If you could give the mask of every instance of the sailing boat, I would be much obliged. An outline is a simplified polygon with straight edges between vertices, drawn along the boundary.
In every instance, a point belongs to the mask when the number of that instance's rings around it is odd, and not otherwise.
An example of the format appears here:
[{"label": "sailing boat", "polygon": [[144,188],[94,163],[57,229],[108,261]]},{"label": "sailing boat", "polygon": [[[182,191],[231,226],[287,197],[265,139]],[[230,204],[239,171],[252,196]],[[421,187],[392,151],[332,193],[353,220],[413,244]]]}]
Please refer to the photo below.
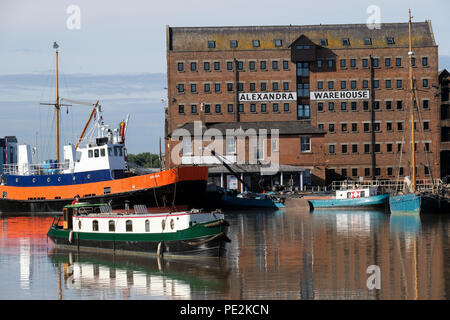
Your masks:
[{"label": "sailing boat", "polygon": [[389,202],[391,214],[413,214],[418,215],[424,213],[428,213],[437,212],[439,208],[439,198],[435,195],[431,193],[419,192],[416,187],[416,177],[415,154],[415,143],[414,120],[414,89],[413,80],[412,61],[414,53],[412,51],[411,17],[411,10],[409,10],[409,50],[408,54],[409,58],[409,73],[410,95],[410,112],[411,134],[411,148],[412,180],[408,187],[406,194],[392,195],[389,198]]},{"label": "sailing boat", "polygon": [[[101,107],[98,101],[93,106],[90,116],[76,145],[65,145],[63,159],[60,158],[60,132],[59,115],[63,100],[78,103],[74,100],[64,99],[59,96],[58,83],[58,46],[55,42],[53,47],[56,51],[56,98],[55,103],[46,104],[55,106],[56,117],[56,159],[48,160],[38,164],[32,164],[31,149],[29,145],[18,145],[18,163],[5,165],[0,186],[0,212],[60,212],[64,206],[69,204],[78,196],[82,202],[109,203],[113,209],[123,207],[126,200],[131,207],[135,204],[144,205],[156,211],[173,209],[183,210],[198,205],[206,190],[208,175],[208,166],[190,166],[178,167],[151,174],[137,175],[128,170],[125,142],[125,137],[128,121],[122,121],[117,129],[111,130],[104,124]],[[93,118],[95,119],[92,129],[84,136]]]}]

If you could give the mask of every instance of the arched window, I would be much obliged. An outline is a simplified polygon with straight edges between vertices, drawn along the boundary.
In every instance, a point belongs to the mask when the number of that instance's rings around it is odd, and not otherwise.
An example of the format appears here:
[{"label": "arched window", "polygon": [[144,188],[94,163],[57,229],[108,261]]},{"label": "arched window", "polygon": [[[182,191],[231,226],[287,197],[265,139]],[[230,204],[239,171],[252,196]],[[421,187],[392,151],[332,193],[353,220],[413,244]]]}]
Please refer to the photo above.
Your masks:
[{"label": "arched window", "polygon": [[132,232],[132,220],[127,220],[126,223],[126,232]]},{"label": "arched window", "polygon": [[93,231],[99,231],[99,227],[98,222],[97,220],[93,220],[92,225]]},{"label": "arched window", "polygon": [[150,232],[150,223],[148,219],[145,221],[145,232]]},{"label": "arched window", "polygon": [[109,231],[111,232],[115,232],[115,222],[112,220],[110,220],[109,223]]}]

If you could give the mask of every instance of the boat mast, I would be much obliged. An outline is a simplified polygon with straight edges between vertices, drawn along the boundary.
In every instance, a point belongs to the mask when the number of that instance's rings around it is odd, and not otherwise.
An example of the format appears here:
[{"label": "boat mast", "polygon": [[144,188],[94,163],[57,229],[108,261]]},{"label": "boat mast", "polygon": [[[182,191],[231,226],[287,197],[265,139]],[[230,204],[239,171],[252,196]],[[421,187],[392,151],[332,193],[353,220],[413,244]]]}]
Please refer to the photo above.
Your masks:
[{"label": "boat mast", "polygon": [[56,160],[59,165],[60,162],[59,141],[60,137],[59,120],[60,109],[59,100],[59,87],[58,66],[58,44],[55,42],[53,46],[54,49],[56,49],[56,101],[55,105],[56,117]]},{"label": "boat mast", "polygon": [[412,59],[414,54],[412,51],[412,44],[411,21],[411,11],[409,8],[409,53],[408,51],[409,59],[409,65],[410,99],[410,106],[411,128],[411,153],[412,175],[412,184],[413,192],[417,191],[416,190],[416,179],[415,156],[415,143],[414,120],[414,85],[413,80]]}]

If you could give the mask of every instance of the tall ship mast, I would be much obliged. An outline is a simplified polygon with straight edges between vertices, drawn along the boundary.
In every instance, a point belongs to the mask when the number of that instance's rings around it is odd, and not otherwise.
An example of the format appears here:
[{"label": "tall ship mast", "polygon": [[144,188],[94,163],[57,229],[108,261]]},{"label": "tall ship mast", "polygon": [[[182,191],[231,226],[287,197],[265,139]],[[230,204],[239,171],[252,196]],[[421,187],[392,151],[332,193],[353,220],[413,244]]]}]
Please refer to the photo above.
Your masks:
[{"label": "tall ship mast", "polygon": [[[413,68],[413,64],[412,62],[414,54],[412,50],[412,23],[411,10],[409,10],[409,44],[408,48],[409,64],[409,80],[410,106],[410,123],[411,129],[410,142],[411,178],[412,180],[408,189],[403,192],[389,196],[389,205],[391,214],[406,214],[419,215],[425,213],[435,213],[439,211],[440,207],[439,202],[440,200],[438,195],[430,192],[424,192],[417,190],[416,180],[415,137],[414,118],[415,94]],[[408,186],[409,182],[404,184]]]},{"label": "tall ship mast", "polygon": [[[144,205],[156,211],[181,210],[199,205],[206,190],[208,175],[208,166],[184,166],[149,174],[139,175],[130,171],[128,167],[125,140],[129,116],[114,130],[104,123],[100,102],[89,103],[63,98],[59,94],[59,78],[58,45],[55,41],[53,47],[56,51],[56,96],[55,103],[41,103],[45,105],[53,105],[55,109],[56,129],[56,159],[45,160],[41,163],[32,163],[31,148],[28,144],[19,145],[17,163],[4,165],[0,188],[0,212],[60,212],[64,206],[71,203],[78,196],[82,202],[109,203],[113,209],[122,207],[125,201],[131,206],[135,204]],[[79,138],[76,143],[63,146],[63,157],[61,157],[60,134],[60,106],[71,106],[62,102],[89,105],[93,108]]]}]

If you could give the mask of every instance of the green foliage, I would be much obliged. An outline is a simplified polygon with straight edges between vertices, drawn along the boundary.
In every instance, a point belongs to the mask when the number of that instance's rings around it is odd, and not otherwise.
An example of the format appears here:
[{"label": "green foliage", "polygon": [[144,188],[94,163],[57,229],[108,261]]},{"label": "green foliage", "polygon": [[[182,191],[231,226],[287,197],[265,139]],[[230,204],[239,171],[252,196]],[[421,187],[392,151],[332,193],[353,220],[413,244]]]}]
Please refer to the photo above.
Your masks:
[{"label": "green foliage", "polygon": [[130,164],[134,164],[139,167],[148,168],[159,168],[159,155],[155,154],[152,154],[148,152],[143,152],[145,153],[140,153],[135,155],[133,154],[128,154],[128,161]]}]

